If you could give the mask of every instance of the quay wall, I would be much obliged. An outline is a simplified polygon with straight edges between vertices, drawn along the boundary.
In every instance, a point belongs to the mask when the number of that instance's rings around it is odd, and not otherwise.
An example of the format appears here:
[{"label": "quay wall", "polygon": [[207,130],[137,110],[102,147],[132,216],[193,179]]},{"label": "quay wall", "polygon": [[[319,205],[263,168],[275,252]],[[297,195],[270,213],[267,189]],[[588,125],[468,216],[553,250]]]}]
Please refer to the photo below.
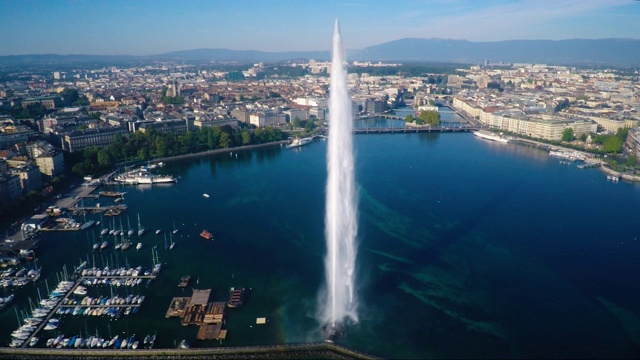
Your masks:
[{"label": "quay wall", "polygon": [[214,358],[223,359],[237,358],[235,359],[254,358],[277,359],[283,358],[300,359],[331,358],[356,359],[376,359],[375,357],[365,354],[331,343],[309,343],[301,344],[262,346],[203,348],[179,349],[139,349],[135,350],[125,349],[121,350],[111,349],[58,349],[36,348],[0,348],[0,359],[82,359],[86,358],[121,359],[153,358],[158,359],[210,359]]}]

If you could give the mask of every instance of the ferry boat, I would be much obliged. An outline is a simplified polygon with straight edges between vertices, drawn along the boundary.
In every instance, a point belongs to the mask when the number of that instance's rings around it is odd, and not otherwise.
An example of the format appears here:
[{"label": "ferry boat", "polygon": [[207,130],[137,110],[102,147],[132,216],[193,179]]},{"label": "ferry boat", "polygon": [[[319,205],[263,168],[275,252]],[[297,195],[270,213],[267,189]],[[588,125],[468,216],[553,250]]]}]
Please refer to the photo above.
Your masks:
[{"label": "ferry boat", "polygon": [[199,235],[207,240],[213,240],[213,235],[205,229]]},{"label": "ferry boat", "polygon": [[490,132],[484,130],[480,130],[478,131],[474,131],[473,134],[477,137],[479,137],[485,139],[503,143],[507,143],[510,139],[505,138],[500,135],[494,134]]},{"label": "ferry boat", "polygon": [[121,183],[134,185],[141,184],[151,184],[170,183],[174,183],[178,179],[171,175],[154,175],[149,172],[144,168],[141,169],[130,171],[115,177],[114,180]]},{"label": "ferry boat", "polygon": [[295,138],[288,146],[287,144],[287,148],[293,148],[300,147],[309,143],[313,141],[313,138],[306,137],[308,138]]}]

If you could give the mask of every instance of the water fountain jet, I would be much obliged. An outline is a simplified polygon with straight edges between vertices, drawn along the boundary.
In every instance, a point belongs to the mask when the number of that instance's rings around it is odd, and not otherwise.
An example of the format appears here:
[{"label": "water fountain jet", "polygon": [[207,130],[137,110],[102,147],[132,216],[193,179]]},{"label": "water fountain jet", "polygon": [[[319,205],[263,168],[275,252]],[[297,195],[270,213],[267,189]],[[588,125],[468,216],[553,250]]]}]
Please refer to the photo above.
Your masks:
[{"label": "water fountain jet", "polygon": [[354,170],[352,101],[348,92],[347,73],[344,63],[344,54],[338,21],[336,19],[334,28],[330,88],[329,117],[329,127],[327,159],[328,178],[326,188],[325,235],[327,246],[327,254],[325,260],[326,289],[322,292],[324,299],[320,299],[320,310],[319,319],[322,326],[322,332],[326,339],[333,340],[343,334],[345,322],[357,322],[357,300],[355,294],[355,273],[357,222],[357,206]]}]

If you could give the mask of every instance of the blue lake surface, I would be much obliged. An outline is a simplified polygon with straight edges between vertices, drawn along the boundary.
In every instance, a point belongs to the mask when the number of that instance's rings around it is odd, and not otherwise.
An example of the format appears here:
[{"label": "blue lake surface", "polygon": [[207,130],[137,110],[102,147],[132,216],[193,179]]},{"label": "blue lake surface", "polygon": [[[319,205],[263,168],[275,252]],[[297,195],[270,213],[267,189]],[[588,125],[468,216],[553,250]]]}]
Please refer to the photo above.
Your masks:
[{"label": "blue lake surface", "polygon": [[[640,186],[624,182],[612,183],[597,169],[579,170],[573,165],[563,165],[540,149],[512,143],[502,145],[473,137],[472,133],[356,135],[356,178],[359,188],[358,275],[359,323],[348,327],[346,335],[338,343],[381,357],[443,358],[566,357],[640,357],[640,229],[636,226],[639,214]],[[101,318],[64,318],[63,332],[68,335],[99,332],[103,336],[119,333],[142,335],[157,332],[159,346],[171,347],[185,337],[195,346],[221,346],[217,341],[195,342],[196,326],[182,327],[177,319],[164,319],[172,296],[189,296],[192,288],[212,289],[211,300],[226,301],[231,285],[248,289],[244,308],[227,310],[228,346],[321,341],[316,319],[318,291],[323,281],[326,142],[319,140],[298,149],[273,148],[169,162],[161,171],[181,176],[177,185],[124,187],[127,212],[115,220],[117,226],[137,225],[137,213],[149,233],[140,240],[146,247],[118,253],[117,264],[151,266],[151,248],[156,245],[164,270],[152,286],[129,289],[91,288],[92,294],[109,295],[111,291],[141,293],[148,296],[139,313],[114,322]],[[91,254],[94,235],[84,232],[42,234],[39,262],[51,287],[64,263],[68,270],[85,258],[98,264],[116,263],[115,250]],[[14,306],[0,314],[0,336],[6,339],[17,324]],[[168,234],[175,224],[180,229],[174,250],[164,250],[164,236],[152,234],[158,228]],[[27,297],[38,298],[34,285],[17,290],[18,309],[28,309]],[[188,274],[199,281],[184,291],[176,287],[179,277]],[[208,242],[197,235],[207,228],[216,239]],[[256,317],[267,317],[267,325],[255,325]],[[42,279],[37,286],[43,295],[47,291]]]}]

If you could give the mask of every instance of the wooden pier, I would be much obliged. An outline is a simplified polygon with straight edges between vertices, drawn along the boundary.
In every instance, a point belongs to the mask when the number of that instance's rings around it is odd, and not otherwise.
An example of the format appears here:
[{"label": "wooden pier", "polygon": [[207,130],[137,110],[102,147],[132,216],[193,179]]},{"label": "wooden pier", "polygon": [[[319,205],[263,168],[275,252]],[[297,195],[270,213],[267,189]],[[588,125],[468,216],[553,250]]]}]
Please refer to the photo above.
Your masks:
[{"label": "wooden pier", "polygon": [[192,297],[174,297],[166,313],[166,318],[175,317],[181,317],[181,323],[183,326],[192,325],[199,325],[197,340],[221,340],[226,338],[227,331],[222,328],[224,324],[224,314],[227,304],[224,302],[209,302],[209,297],[212,289],[194,290]]},{"label": "wooden pier", "polygon": [[221,340],[226,339],[227,330],[222,330],[222,322],[217,324],[209,324],[200,326],[198,331],[197,338],[199,340]]},{"label": "wooden pier", "polygon": [[166,318],[175,317],[184,317],[186,310],[189,306],[191,297],[174,297],[171,302],[169,307],[166,313]]}]

